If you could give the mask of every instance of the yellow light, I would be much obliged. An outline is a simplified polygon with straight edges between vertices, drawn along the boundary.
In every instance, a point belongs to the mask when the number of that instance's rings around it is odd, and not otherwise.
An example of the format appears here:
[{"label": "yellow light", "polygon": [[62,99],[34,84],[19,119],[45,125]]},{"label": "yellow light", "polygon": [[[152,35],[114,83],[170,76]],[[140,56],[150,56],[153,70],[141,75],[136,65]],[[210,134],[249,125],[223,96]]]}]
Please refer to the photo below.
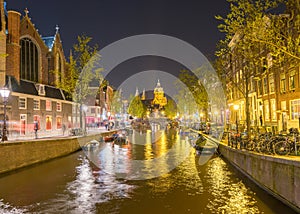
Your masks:
[{"label": "yellow light", "polygon": [[238,110],[239,109],[239,105],[234,105],[234,110]]}]

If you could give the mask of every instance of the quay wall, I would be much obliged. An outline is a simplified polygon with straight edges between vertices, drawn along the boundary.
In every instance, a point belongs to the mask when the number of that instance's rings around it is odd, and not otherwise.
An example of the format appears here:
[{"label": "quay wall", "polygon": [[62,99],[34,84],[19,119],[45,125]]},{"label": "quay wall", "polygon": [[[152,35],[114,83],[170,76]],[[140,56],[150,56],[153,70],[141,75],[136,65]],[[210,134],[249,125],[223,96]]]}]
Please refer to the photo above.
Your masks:
[{"label": "quay wall", "polygon": [[67,155],[80,150],[81,148],[80,143],[84,142],[88,142],[94,139],[98,139],[102,136],[110,134],[106,132],[93,135],[83,136],[77,136],[56,138],[40,139],[21,141],[9,142],[11,141],[0,143],[0,174],[9,172],[28,166],[60,157]]},{"label": "quay wall", "polygon": [[218,150],[222,155],[226,159],[236,167],[243,173],[257,184],[262,188],[274,196],[300,213],[300,157],[288,157],[265,155],[258,154],[251,152],[234,149],[223,144],[219,144]]}]

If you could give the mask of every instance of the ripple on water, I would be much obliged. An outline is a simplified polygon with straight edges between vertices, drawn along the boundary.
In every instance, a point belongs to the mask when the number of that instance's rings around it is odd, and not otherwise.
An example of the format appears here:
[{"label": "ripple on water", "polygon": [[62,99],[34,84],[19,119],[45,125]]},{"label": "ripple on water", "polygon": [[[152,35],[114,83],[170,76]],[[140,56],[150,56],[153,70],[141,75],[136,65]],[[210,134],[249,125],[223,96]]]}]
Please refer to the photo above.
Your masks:
[{"label": "ripple on water", "polygon": [[256,203],[255,194],[251,190],[247,189],[243,182],[238,180],[234,176],[229,170],[225,162],[221,158],[217,158],[212,160],[207,164],[209,164],[205,178],[209,184],[209,188],[207,190],[212,197],[206,207],[213,213],[261,213],[258,208]]}]

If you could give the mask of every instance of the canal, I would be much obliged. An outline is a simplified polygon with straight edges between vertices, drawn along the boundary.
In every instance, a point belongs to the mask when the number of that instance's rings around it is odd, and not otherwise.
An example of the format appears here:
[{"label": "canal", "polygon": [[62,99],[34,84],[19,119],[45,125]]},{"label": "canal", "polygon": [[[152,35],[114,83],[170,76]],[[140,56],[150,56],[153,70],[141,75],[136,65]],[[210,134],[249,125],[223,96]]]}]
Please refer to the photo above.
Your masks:
[{"label": "canal", "polygon": [[89,213],[198,213],[263,213],[267,214],[276,213],[295,213],[294,211],[259,188],[219,156],[212,156],[206,164],[199,165],[200,158],[190,146],[186,136],[179,135],[176,131],[162,132],[156,137],[150,131],[142,133],[134,132],[129,138],[129,144],[102,143],[88,149],[60,158],[8,174],[0,177],[0,213],[70,213],[74,214]]}]

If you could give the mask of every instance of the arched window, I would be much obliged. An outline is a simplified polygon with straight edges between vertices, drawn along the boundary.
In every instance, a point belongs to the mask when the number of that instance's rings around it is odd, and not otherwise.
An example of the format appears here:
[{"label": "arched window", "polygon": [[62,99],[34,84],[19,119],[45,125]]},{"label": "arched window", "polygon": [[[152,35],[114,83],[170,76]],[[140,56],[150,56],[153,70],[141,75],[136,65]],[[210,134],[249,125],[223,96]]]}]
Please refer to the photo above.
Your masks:
[{"label": "arched window", "polygon": [[21,47],[20,52],[20,78],[23,79],[32,81],[37,82],[38,80],[38,50],[36,46],[31,39],[27,38],[23,38],[20,42]]}]

